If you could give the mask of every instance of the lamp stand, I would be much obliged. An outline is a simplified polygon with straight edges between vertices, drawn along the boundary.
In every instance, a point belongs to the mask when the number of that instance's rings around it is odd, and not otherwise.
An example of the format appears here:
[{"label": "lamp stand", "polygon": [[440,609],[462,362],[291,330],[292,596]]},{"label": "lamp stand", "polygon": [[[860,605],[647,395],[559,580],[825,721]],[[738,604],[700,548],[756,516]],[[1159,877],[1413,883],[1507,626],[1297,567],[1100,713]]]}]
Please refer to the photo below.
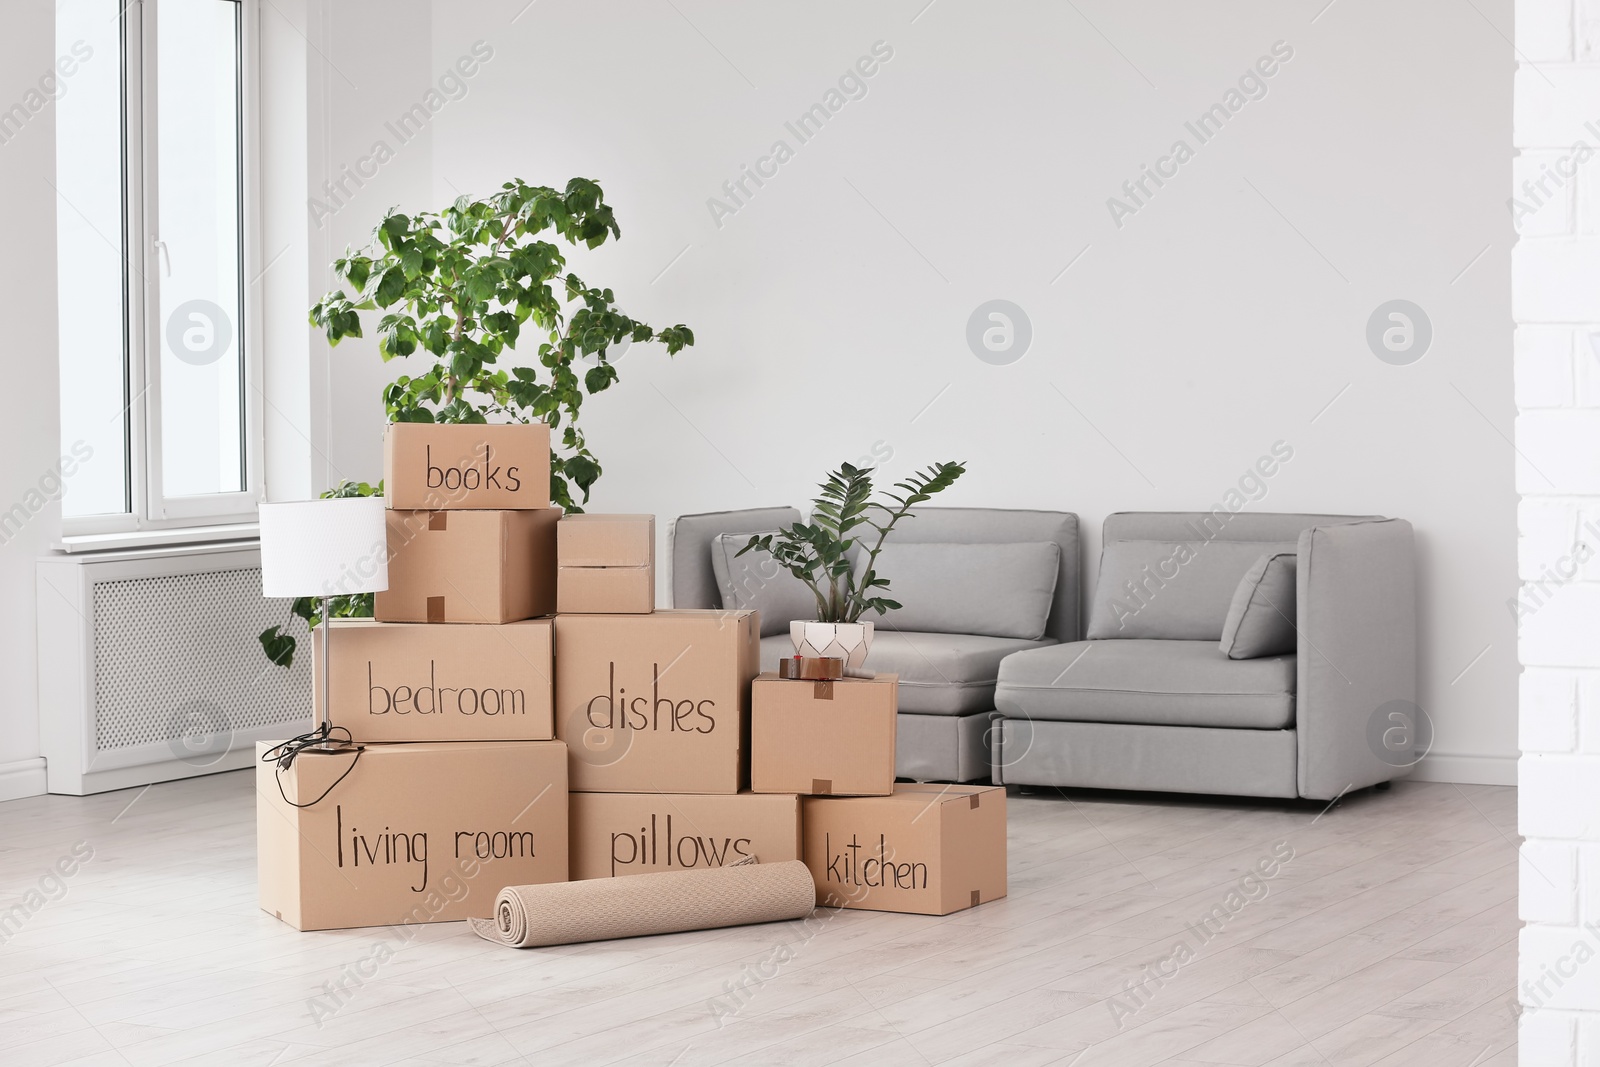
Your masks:
[{"label": "lamp stand", "polygon": [[318,729],[324,742],[328,740],[331,728],[330,708],[330,684],[331,662],[329,642],[330,616],[330,598],[325,594],[321,599],[321,645],[323,669],[321,673],[321,714]]}]

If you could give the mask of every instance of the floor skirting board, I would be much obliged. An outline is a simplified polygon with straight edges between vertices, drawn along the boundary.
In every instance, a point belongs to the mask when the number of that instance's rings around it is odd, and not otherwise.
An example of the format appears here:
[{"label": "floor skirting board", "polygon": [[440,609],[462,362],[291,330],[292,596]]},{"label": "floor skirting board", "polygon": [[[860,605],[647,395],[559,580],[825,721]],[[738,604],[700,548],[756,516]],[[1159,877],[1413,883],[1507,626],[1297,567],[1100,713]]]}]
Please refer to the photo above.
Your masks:
[{"label": "floor skirting board", "polygon": [[1413,771],[1410,777],[1420,781],[1501,786],[1516,786],[1518,756],[1496,756],[1430,753]]},{"label": "floor skirting board", "polygon": [[29,759],[0,763],[0,801],[14,800],[44,794],[46,790],[46,762],[41,756]]}]

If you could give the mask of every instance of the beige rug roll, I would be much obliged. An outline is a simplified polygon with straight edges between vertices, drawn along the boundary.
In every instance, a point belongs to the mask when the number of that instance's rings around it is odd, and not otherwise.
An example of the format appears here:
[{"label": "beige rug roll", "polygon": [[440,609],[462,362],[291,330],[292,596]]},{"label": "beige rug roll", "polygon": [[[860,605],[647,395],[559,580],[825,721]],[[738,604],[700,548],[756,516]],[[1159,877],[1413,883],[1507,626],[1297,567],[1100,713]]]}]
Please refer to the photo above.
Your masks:
[{"label": "beige rug roll", "polygon": [[498,894],[493,919],[470,919],[472,930],[487,940],[513,947],[538,947],[795,919],[809,915],[815,904],[815,885],[807,866],[799,860],[765,864],[745,862],[727,867],[653,873],[558,883],[507,887]]}]

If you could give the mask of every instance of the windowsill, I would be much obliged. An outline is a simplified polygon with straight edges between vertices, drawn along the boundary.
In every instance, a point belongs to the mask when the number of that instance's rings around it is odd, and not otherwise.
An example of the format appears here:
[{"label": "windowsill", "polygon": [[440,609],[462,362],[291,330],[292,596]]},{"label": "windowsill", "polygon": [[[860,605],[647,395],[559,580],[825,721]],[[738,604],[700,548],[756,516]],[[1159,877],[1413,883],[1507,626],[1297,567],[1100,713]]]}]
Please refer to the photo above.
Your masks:
[{"label": "windowsill", "polygon": [[63,537],[53,545],[54,550],[71,554],[90,552],[250,540],[259,538],[259,524],[255,522],[230,524],[89,534]]}]

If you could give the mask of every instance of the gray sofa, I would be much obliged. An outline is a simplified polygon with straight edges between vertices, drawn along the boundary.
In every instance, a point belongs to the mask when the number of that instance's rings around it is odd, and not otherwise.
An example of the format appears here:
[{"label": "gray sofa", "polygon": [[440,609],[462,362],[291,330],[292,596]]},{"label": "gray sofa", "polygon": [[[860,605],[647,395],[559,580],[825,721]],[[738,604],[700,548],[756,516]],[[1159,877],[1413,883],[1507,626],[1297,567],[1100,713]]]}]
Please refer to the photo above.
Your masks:
[{"label": "gray sofa", "polygon": [[[1336,515],[1219,513],[1123,513],[1107,518],[1099,579],[1089,611],[1088,639],[1010,654],[1000,665],[995,700],[999,715],[992,737],[992,781],[999,783],[1331,799],[1349,790],[1381,783],[1409,772],[1405,762],[1387,758],[1379,738],[1393,715],[1415,707],[1417,674],[1413,530],[1404,520]],[[1247,560],[1278,551],[1295,553],[1292,653],[1233,660],[1220,650],[1217,633]],[[1134,570],[1141,559],[1177,543],[1197,545],[1203,564]]]},{"label": "gray sofa", "polygon": [[[956,508],[919,508],[894,531],[890,544],[966,544],[1005,545],[1054,543],[1060,554],[1042,634],[1036,639],[960,633],[897,630],[891,622],[878,620],[868,668],[900,675],[900,712],[897,724],[897,775],[911,779],[963,782],[986,778],[991,772],[990,735],[995,708],[995,687],[1002,660],[1013,654],[1042,651],[1080,638],[1080,558],[1077,517],[1070,513],[1023,510]],[[681,516],[672,524],[670,554],[672,604],[680,608],[716,608],[725,606],[712,561],[713,542],[719,535],[764,533],[801,520],[794,508],[770,508]],[[775,670],[778,659],[793,654],[785,618],[763,620],[762,670]]]}]

